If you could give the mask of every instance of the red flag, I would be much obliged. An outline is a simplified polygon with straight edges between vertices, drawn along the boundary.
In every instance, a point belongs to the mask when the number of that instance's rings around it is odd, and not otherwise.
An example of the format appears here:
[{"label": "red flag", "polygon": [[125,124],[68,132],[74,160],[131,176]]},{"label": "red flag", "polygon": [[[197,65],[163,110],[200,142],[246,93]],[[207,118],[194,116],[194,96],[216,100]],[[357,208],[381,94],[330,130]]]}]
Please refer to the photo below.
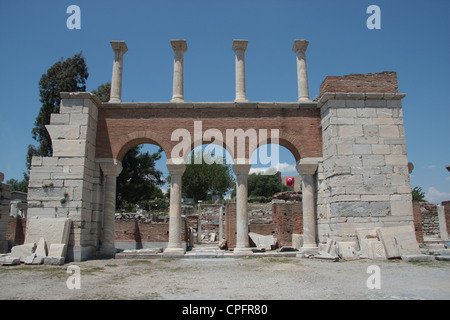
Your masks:
[{"label": "red flag", "polygon": [[293,187],[294,185],[294,177],[287,177],[286,180],[286,185],[289,187]]}]

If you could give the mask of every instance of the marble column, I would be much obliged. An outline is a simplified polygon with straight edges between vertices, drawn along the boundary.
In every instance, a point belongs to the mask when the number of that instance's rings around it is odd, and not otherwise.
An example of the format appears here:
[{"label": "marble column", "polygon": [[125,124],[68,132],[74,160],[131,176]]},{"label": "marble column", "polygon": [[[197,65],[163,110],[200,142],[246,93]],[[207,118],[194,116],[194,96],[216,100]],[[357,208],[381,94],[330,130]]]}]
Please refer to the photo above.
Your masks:
[{"label": "marble column", "polygon": [[182,246],[182,226],[181,211],[182,189],[182,176],[185,170],[185,164],[174,164],[172,159],[168,159],[166,164],[170,175],[170,197],[169,220],[169,238],[168,247],[164,251],[164,255],[173,255],[184,254],[185,250]]},{"label": "marble column", "polygon": [[235,53],[235,81],[236,91],[235,102],[244,102],[248,101],[246,98],[245,75],[245,52],[248,44],[248,40],[234,40],[232,48]]},{"label": "marble column", "polygon": [[110,42],[114,52],[114,59],[112,76],[111,85],[110,98],[109,102],[116,103],[121,102],[122,82],[123,60],[123,56],[128,50],[126,43],[123,41],[112,41]]},{"label": "marble column", "polygon": [[234,254],[252,254],[252,250],[249,247],[249,234],[248,226],[249,222],[248,215],[248,187],[247,183],[248,179],[248,175],[251,167],[250,161],[246,161],[242,164],[235,160],[233,166],[233,170],[236,176],[236,246],[234,250]]},{"label": "marble column", "polygon": [[115,244],[115,219],[116,197],[116,185],[117,177],[122,170],[122,165],[120,161],[113,159],[109,162],[103,162],[99,164],[104,176],[104,196],[103,217],[102,238],[102,242],[100,250],[100,254],[103,256],[112,256],[116,253]]},{"label": "marble column", "polygon": [[318,160],[315,158],[304,158],[306,159],[301,159],[297,165],[297,169],[302,177],[302,196],[303,218],[303,245],[299,252],[310,254],[317,253],[318,249],[316,238],[316,215],[315,192],[315,181],[314,176],[317,170],[318,164]]},{"label": "marble column", "polygon": [[184,102],[184,74],[183,76],[184,70],[184,54],[187,50],[187,45],[186,40],[171,40],[171,44],[175,55],[174,58],[174,64],[173,87],[173,94],[171,102]]},{"label": "marble column", "polygon": [[308,79],[307,75],[306,56],[306,50],[310,41],[304,40],[295,40],[292,50],[296,53],[297,61],[297,66],[298,88],[298,102],[307,102],[311,101],[309,97]]}]

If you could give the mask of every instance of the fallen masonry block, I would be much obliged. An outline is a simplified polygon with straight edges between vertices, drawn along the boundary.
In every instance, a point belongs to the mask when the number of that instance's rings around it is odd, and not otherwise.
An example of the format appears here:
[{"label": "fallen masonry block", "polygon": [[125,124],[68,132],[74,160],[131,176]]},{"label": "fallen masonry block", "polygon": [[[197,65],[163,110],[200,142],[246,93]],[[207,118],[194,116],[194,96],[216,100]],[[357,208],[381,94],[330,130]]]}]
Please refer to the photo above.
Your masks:
[{"label": "fallen masonry block", "polygon": [[36,255],[39,255],[44,257],[47,256],[47,244],[44,238],[42,237],[41,237],[37,245],[35,252]]},{"label": "fallen masonry block", "polygon": [[355,260],[360,259],[360,258],[357,253],[356,248],[356,243],[354,242],[338,242],[337,244],[339,257],[343,260]]},{"label": "fallen masonry block", "polygon": [[371,241],[367,243],[368,247],[368,259],[375,260],[387,260],[386,253],[383,243],[380,241]]},{"label": "fallen masonry block", "polygon": [[20,265],[20,258],[14,257],[7,255],[9,256],[4,256],[0,257],[0,264],[4,266]]},{"label": "fallen masonry block", "polygon": [[63,265],[65,261],[65,258],[61,257],[45,257],[44,260],[44,264],[47,265]]},{"label": "fallen masonry block", "polygon": [[439,256],[435,256],[435,259],[439,261],[450,261],[450,255],[437,255]]},{"label": "fallen masonry block", "polygon": [[399,258],[403,255],[421,254],[419,246],[415,237],[415,232],[412,226],[408,225],[408,226],[391,227],[387,227],[378,229],[378,234],[380,239],[385,247],[386,253],[387,258]]},{"label": "fallen masonry block", "polygon": [[368,258],[369,253],[368,252],[369,250],[368,243],[374,241],[378,241],[379,239],[378,238],[377,229],[372,229],[362,228],[360,229],[356,229],[356,233],[359,245],[359,254],[361,258]]},{"label": "fallen masonry block", "polygon": [[249,232],[249,235],[251,239],[255,244],[257,248],[264,248],[267,250],[272,250],[276,245],[276,239],[272,236],[274,235],[263,235],[251,232]]},{"label": "fallen masonry block", "polygon": [[414,254],[412,255],[402,255],[401,258],[402,260],[410,262],[428,262],[434,260],[434,256],[421,254]]},{"label": "fallen masonry block", "polygon": [[34,253],[36,248],[36,243],[26,243],[26,244],[14,246],[11,250],[11,257],[16,258],[20,258],[18,259],[23,260],[28,256]]}]

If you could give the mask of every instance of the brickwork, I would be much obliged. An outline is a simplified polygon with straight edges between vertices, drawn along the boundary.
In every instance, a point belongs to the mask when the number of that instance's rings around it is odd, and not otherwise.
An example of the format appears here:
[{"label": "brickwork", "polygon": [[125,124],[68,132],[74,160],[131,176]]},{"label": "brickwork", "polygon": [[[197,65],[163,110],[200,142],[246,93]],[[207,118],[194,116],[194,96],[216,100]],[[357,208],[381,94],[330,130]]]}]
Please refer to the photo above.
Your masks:
[{"label": "brickwork", "polygon": [[[284,106],[276,103],[249,103],[240,105],[221,103],[204,103],[199,105],[186,103],[182,107],[174,108],[180,104],[149,104],[127,103],[119,106],[103,104],[99,111],[99,116],[96,153],[98,158],[116,158],[121,160],[126,153],[131,147],[144,143],[150,143],[155,144],[163,148],[168,158],[170,158],[172,148],[177,145],[179,141],[171,141],[172,133],[179,128],[188,130],[192,139],[191,144],[194,145],[194,121],[202,120],[202,130],[217,129],[222,133],[223,141],[227,136],[226,130],[255,130],[257,135],[260,129],[266,129],[268,137],[270,137],[270,130],[279,129],[279,143],[290,150],[297,161],[302,157],[320,157],[322,153],[321,144],[320,113],[315,107],[310,105],[299,107],[299,104],[288,103]],[[231,146],[224,145],[232,155],[237,153],[230,150]],[[256,146],[250,150],[247,140],[246,152],[252,151]],[[148,128],[159,128],[152,131]],[[211,141],[201,141],[207,143]]]},{"label": "brickwork", "polygon": [[435,204],[424,202],[420,202],[420,209],[422,217],[422,224],[423,232],[424,236],[440,236],[439,221],[437,207]]},{"label": "brickwork", "polygon": [[[138,243],[151,242],[168,242],[169,236],[169,223],[147,223],[140,221],[129,221],[115,220],[115,242],[134,242]],[[182,226],[182,241],[188,242],[187,235],[188,235],[187,228],[187,223],[185,219],[183,219]]]},{"label": "brickwork", "polygon": [[8,240],[18,245],[24,244],[25,239],[26,227],[26,220],[25,218],[17,217],[12,217],[10,216],[8,220],[7,240]]},{"label": "brickwork", "polygon": [[2,184],[4,176],[3,173],[0,173],[0,253],[5,253],[8,251],[7,232],[8,224],[9,210],[9,206],[11,198],[11,186],[6,184]]},{"label": "brickwork", "polygon": [[422,243],[424,242],[423,237],[423,230],[422,223],[423,225],[422,218],[421,203],[418,201],[413,201],[413,206],[414,226],[417,243]]},{"label": "brickwork", "polygon": [[398,93],[398,87],[397,76],[395,72],[381,72],[383,73],[367,74],[353,74],[342,76],[327,76],[320,87],[319,99],[324,93],[330,92],[349,93]]},{"label": "brickwork", "polygon": [[272,208],[273,223],[276,227],[276,235],[278,242],[279,246],[292,246],[292,234],[303,234],[303,225],[302,202],[297,202],[295,203],[273,203]]}]

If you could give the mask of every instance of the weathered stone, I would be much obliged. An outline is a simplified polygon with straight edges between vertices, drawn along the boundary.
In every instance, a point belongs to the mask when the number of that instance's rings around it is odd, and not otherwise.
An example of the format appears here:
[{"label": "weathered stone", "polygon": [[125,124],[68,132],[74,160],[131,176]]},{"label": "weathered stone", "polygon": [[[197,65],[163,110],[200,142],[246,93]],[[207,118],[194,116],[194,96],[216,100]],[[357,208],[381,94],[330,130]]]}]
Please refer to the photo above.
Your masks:
[{"label": "weathered stone", "polygon": [[383,243],[380,241],[369,241],[368,243],[367,241],[368,251],[368,258],[372,260],[385,260],[387,259],[385,249]]},{"label": "weathered stone", "polygon": [[301,234],[292,234],[292,247],[297,248],[295,249],[300,249],[302,247],[303,241],[303,235]]},{"label": "weathered stone", "polygon": [[51,244],[49,248],[48,255],[50,257],[63,258],[66,256],[67,246],[66,244]]},{"label": "weathered stone", "polygon": [[249,235],[252,240],[255,244],[257,248],[264,248],[267,250],[272,250],[274,247],[276,243],[276,239],[271,235],[261,235],[256,233],[250,232],[249,231]]},{"label": "weathered stone", "polygon": [[412,255],[401,255],[401,259],[405,261],[412,262],[428,262],[434,260],[434,256],[421,254],[414,254]]},{"label": "weathered stone", "polygon": [[44,264],[47,265],[63,265],[65,261],[65,258],[61,257],[49,257],[49,256],[44,258]]},{"label": "weathered stone", "polygon": [[16,257],[13,257],[9,255],[7,256],[0,257],[0,264],[5,266],[18,265],[20,264],[20,258]]},{"label": "weathered stone", "polygon": [[71,220],[66,218],[47,218],[31,217],[27,219],[26,236],[26,242],[38,242],[41,238],[45,238],[46,243],[48,248],[53,244],[68,244],[70,229]]},{"label": "weathered stone", "polygon": [[439,261],[450,261],[450,255],[437,255],[439,256],[435,256],[435,259]]},{"label": "weathered stone", "polygon": [[47,256],[47,245],[45,239],[42,237],[41,237],[37,245],[35,252],[36,255],[39,255],[44,257]]},{"label": "weathered stone", "polygon": [[377,230],[375,229],[366,229],[360,228],[362,229],[356,229],[356,233],[359,245],[360,255],[361,258],[367,258],[368,256],[368,242],[373,241],[379,241],[378,239]]},{"label": "weathered stone", "polygon": [[359,257],[355,248],[357,243],[353,242],[337,242],[338,252],[339,257],[344,260],[355,260],[359,259]]},{"label": "weathered stone", "polygon": [[378,234],[380,239],[385,247],[386,253],[387,258],[399,258],[403,255],[420,254],[420,249],[418,245],[413,227],[410,225],[408,226],[390,227],[386,227],[378,229]]},{"label": "weathered stone", "polygon": [[349,217],[356,217],[369,216],[369,202],[353,201],[355,202],[336,202],[331,204],[331,216],[334,217],[342,216]]},{"label": "weathered stone", "polygon": [[22,259],[24,259],[28,256],[34,253],[36,248],[36,243],[26,243],[26,244],[14,246],[11,250],[11,257]]}]

